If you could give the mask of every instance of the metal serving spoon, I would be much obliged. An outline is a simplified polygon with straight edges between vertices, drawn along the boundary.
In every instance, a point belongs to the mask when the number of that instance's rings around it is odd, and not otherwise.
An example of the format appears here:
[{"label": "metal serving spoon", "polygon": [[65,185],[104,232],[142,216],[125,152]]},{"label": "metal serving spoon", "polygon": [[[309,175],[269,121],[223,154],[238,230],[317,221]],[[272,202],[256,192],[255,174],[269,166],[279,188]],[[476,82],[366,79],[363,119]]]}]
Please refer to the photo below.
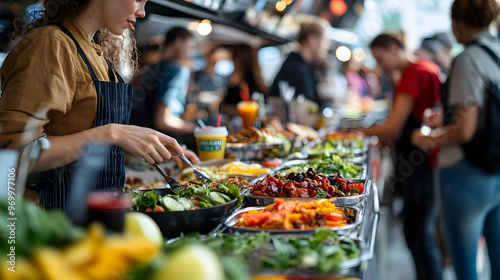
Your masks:
[{"label": "metal serving spoon", "polygon": [[179,159],[180,158],[190,166],[193,170],[196,178],[200,181],[206,182],[207,181],[211,180],[210,176],[205,172],[197,169],[184,155],[178,155]]}]

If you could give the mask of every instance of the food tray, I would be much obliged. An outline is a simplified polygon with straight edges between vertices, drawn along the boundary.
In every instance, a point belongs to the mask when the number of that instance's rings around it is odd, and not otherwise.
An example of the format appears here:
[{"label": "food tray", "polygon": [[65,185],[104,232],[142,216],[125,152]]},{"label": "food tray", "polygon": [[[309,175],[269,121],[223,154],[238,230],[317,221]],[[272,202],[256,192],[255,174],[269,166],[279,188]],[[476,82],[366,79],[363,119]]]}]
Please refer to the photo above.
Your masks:
[{"label": "food tray", "polygon": [[[298,165],[305,164],[310,164],[312,160],[292,160],[286,162],[279,166],[274,169],[273,168],[273,173],[281,173],[281,172]],[[358,163],[352,162],[356,165],[361,166],[362,170],[362,174],[360,177],[356,178],[348,178],[344,177],[345,179],[350,181],[357,180],[366,180],[367,176],[367,172],[368,168],[366,163]],[[326,175],[334,175],[332,174],[323,174]]]},{"label": "food tray", "polygon": [[[196,163],[195,166],[206,167],[215,167],[220,168],[221,166],[237,161],[234,159],[214,159],[216,160],[211,160],[201,161]],[[258,175],[241,174],[227,175],[225,176],[233,176],[244,177],[249,181],[253,180],[267,173],[262,173]],[[177,180],[181,180],[182,176],[183,176],[182,172],[174,176]],[[269,167],[265,167],[263,168],[267,168]],[[271,169],[272,171],[272,168],[268,168]]]},{"label": "food tray", "polygon": [[[342,157],[342,159],[355,158],[362,157],[362,156],[367,154],[369,150],[370,146],[370,138],[364,136],[363,141],[364,147],[359,149],[354,149],[350,152],[353,154],[353,157]],[[326,137],[322,137],[321,139],[317,139],[306,144],[302,150],[302,151],[306,153],[313,148],[318,144],[320,144],[320,142],[323,146],[326,140],[327,140]]]},{"label": "food tray", "polygon": [[[258,233],[262,231],[268,232],[273,235],[281,235],[285,236],[301,234],[313,234],[317,228],[312,229],[300,230],[282,230],[260,229],[244,227],[235,226],[241,215],[246,212],[253,210],[261,210],[267,207],[247,207],[233,213],[224,223],[227,228],[229,232],[254,233]],[[349,235],[356,232],[359,225],[361,224],[363,217],[362,211],[360,209],[352,207],[341,207],[345,214],[353,218],[353,222],[347,225],[339,227],[322,227],[333,231],[339,235]]]},{"label": "food tray", "polygon": [[151,217],[158,225],[163,236],[169,238],[179,236],[181,233],[198,232],[206,233],[213,229],[233,212],[236,206],[236,199],[229,202],[211,207],[193,210],[157,212],[149,212],[139,211]]},{"label": "food tray", "polygon": [[[273,276],[283,275],[304,276],[304,279],[308,279],[307,277],[321,278],[326,277],[330,278],[333,276],[341,276],[352,275],[356,273],[361,269],[361,265],[373,257],[373,253],[366,242],[358,238],[351,238],[361,250],[361,253],[359,257],[343,261],[340,265],[340,269],[338,272],[331,274],[318,274],[312,271],[305,270],[278,271],[271,269],[260,269],[255,275],[272,277]],[[261,256],[267,253],[266,251],[270,251],[274,250],[271,239],[262,244],[261,248],[256,250],[254,253],[256,253],[255,258],[252,259],[252,263],[257,267],[260,267]],[[218,232],[211,232],[210,234],[197,236],[196,239],[202,240],[207,238],[210,236],[215,236]],[[179,241],[182,237],[176,237],[167,240],[165,244],[171,244]],[[222,236],[231,236],[232,234],[222,231]]]},{"label": "food tray", "polygon": [[[364,183],[364,191],[360,195],[347,197],[339,197],[329,198],[328,200],[338,206],[354,206],[363,203],[369,195],[371,190],[371,180],[352,180],[353,183]],[[266,206],[274,203],[274,199],[275,197],[255,196],[250,195],[248,187],[242,190],[248,204],[254,206]],[[289,197],[278,197],[279,199],[292,200],[307,201],[316,200],[319,198],[311,198]],[[250,186],[257,182],[259,178],[250,183]],[[261,180],[264,177],[260,177]]]},{"label": "food tray", "polygon": [[287,156],[290,149],[290,145],[289,141],[284,141],[276,143],[266,143],[262,142],[252,143],[226,143],[225,149],[227,157],[234,158],[245,161],[257,160],[261,160],[265,158],[279,157],[284,158]]}]

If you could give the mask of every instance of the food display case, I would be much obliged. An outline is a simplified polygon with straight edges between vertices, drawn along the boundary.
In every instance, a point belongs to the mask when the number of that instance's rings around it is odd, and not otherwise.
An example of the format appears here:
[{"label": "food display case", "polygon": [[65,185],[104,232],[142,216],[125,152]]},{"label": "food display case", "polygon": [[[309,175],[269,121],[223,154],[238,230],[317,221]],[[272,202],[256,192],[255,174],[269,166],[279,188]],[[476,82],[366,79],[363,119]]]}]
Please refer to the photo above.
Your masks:
[{"label": "food display case", "polygon": [[[266,254],[271,255],[276,253],[276,248],[272,246],[274,238],[312,238],[319,228],[269,229],[249,228],[238,224],[239,219],[247,213],[266,209],[276,202],[274,198],[301,203],[310,203],[317,200],[321,197],[289,197],[253,196],[249,190],[251,186],[268,176],[274,176],[286,180],[286,174],[290,170],[304,174],[313,166],[325,172],[325,176],[337,175],[351,184],[363,184],[363,191],[348,196],[324,198],[342,212],[349,222],[339,227],[319,226],[322,230],[334,232],[340,239],[345,238],[353,242],[359,250],[358,254],[341,262],[336,270],[320,273],[313,269],[252,269],[251,274],[259,279],[270,279],[280,276],[290,279],[296,277],[320,279],[339,278],[356,278],[363,279],[365,274],[369,273],[374,255],[374,246],[379,216],[378,187],[374,176],[380,172],[372,168],[379,168],[376,164],[378,154],[376,146],[372,145],[372,139],[363,136],[359,146],[355,146],[345,142],[347,146],[356,151],[356,156],[364,159],[354,162],[329,154],[326,158],[334,159],[322,161],[317,152],[314,158],[296,160],[280,156],[281,164],[273,168],[266,168],[258,165],[265,163],[254,159],[251,161],[228,159],[197,163],[200,169],[210,173],[213,178],[224,178],[228,170],[239,170],[243,174],[243,170],[248,167],[250,172],[256,172],[254,176],[244,175],[245,184],[237,186],[241,188],[240,194],[244,197],[243,204],[236,208],[227,207],[227,212],[222,212],[217,216],[224,218],[211,221],[210,227],[204,227],[200,239],[221,235],[227,238],[249,235],[269,234],[269,245],[264,245],[254,252],[256,262],[265,262]],[[175,243],[180,232],[171,222],[160,225],[164,235],[170,238],[169,243]],[[187,217],[196,216],[192,209],[187,211],[172,212],[166,216],[179,214],[180,220]],[[194,210],[198,212],[209,211],[213,208],[222,209],[225,204],[204,209]],[[196,232],[195,228],[187,225],[185,234]],[[189,173],[176,177],[182,181]],[[342,178],[342,174],[352,174],[346,179]],[[148,215],[162,215],[162,213],[148,213]],[[262,250],[268,253],[261,256]],[[259,267],[263,264],[252,264]],[[228,179],[220,179],[221,183]]]}]

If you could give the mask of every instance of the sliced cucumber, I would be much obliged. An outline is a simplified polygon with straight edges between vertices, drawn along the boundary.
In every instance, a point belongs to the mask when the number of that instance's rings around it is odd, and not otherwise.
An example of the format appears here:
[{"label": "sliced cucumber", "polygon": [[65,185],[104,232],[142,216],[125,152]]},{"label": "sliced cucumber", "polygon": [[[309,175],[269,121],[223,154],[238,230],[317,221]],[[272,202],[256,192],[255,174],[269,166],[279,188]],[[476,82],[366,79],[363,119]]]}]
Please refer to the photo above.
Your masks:
[{"label": "sliced cucumber", "polygon": [[226,202],[229,202],[233,200],[226,194],[219,192],[218,194],[222,197],[223,197]]},{"label": "sliced cucumber", "polygon": [[166,210],[167,209],[169,211],[181,211],[185,210],[182,205],[173,198],[168,196],[164,196],[162,199],[162,203]]},{"label": "sliced cucumber", "polygon": [[183,206],[184,210],[188,210],[193,208],[194,206],[194,205],[190,200],[186,198],[180,197],[181,198],[177,198],[177,202]]},{"label": "sliced cucumber", "polygon": [[220,193],[216,192],[210,192],[210,198],[217,202],[221,204],[226,203],[226,200],[222,197]]}]

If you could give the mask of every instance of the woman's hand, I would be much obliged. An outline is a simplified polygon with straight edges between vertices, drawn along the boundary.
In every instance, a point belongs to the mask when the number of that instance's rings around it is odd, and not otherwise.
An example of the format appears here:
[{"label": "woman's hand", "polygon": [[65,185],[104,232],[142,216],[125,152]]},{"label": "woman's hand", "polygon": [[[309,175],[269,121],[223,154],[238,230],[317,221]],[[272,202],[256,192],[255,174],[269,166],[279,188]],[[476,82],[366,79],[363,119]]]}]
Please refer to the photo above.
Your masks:
[{"label": "woman's hand", "polygon": [[[192,151],[188,149],[187,149],[185,145],[180,146],[182,147],[184,154],[184,155],[191,163],[195,163],[199,161],[199,159],[197,155]],[[176,157],[173,157],[172,160],[178,164],[182,169],[183,167],[183,162],[180,158]],[[167,149],[170,149],[168,146]]]},{"label": "woman's hand", "polygon": [[156,162],[159,163],[172,158],[172,156],[181,155],[185,152],[175,139],[157,131],[148,128],[130,125],[110,124],[112,125],[107,125],[108,129],[109,137],[111,144],[121,147],[128,152],[142,158],[146,161],[151,164]]},{"label": "woman's hand", "polygon": [[414,130],[411,137],[411,141],[413,145],[419,148],[423,151],[427,153],[433,150],[436,146],[436,144],[432,137],[423,134],[420,129],[415,129],[417,130]]},{"label": "woman's hand", "polygon": [[199,161],[199,159],[197,155],[192,151],[187,149],[185,149],[184,152],[185,157],[191,161],[193,163],[195,163]]}]

